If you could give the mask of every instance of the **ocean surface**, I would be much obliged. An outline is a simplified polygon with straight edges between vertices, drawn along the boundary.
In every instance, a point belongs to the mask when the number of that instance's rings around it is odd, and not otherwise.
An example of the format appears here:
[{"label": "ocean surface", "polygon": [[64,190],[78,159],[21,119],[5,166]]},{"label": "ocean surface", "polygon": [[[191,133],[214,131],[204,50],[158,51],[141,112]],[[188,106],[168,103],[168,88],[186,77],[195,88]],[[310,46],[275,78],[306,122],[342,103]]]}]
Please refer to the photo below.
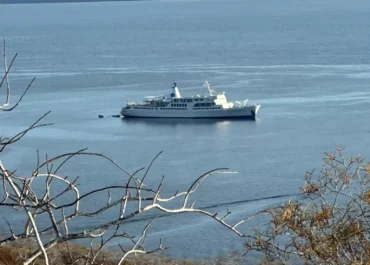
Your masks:
[{"label": "ocean surface", "polygon": [[[130,172],[148,165],[155,155],[163,151],[152,167],[147,178],[148,184],[156,187],[164,175],[163,194],[172,194],[177,190],[186,190],[199,175],[217,167],[227,167],[238,173],[215,175],[206,180],[195,197],[197,206],[215,212],[232,211],[230,218],[232,222],[271,205],[282,203],[290,198],[299,199],[299,188],[303,183],[304,172],[315,169],[318,174],[323,162],[324,153],[333,151],[337,145],[345,146],[345,156],[361,155],[370,161],[370,37],[370,5],[368,1],[323,0],[303,1],[284,0],[238,1],[151,1],[57,4],[0,5],[0,33],[6,36],[9,60],[15,52],[19,53],[10,77],[13,103],[32,78],[36,79],[30,91],[14,113],[0,113],[0,136],[10,136],[24,129],[48,110],[52,111],[44,120],[55,125],[34,130],[0,156],[6,168],[17,169],[18,175],[29,176],[36,165],[36,150],[44,158],[88,147],[90,151],[104,153]],[[245,100],[262,105],[257,121],[223,120],[181,120],[121,119],[108,116],[118,114],[127,100],[140,101],[144,96],[168,94],[174,80],[183,95],[206,94],[206,89],[202,85],[205,80],[209,81],[217,91],[225,91],[229,100]],[[148,234],[148,244],[152,246],[162,238],[170,256],[193,259],[212,257],[235,250],[243,251],[243,240],[209,218],[193,214],[160,217],[155,220]],[[79,178],[81,193],[108,185],[123,185],[127,179],[122,172],[106,162],[90,157],[70,161],[59,174]],[[150,219],[150,215],[126,224],[128,231],[139,236],[141,229]],[[115,217],[117,213],[109,213],[98,220],[85,220],[74,223],[77,228],[83,229]],[[4,216],[19,227],[23,224],[19,213],[9,214],[3,209],[0,213],[2,227]],[[87,207],[94,207],[107,200],[107,193],[102,193],[87,203]],[[241,229],[247,231],[256,225],[263,226],[264,222],[253,221]],[[108,117],[98,119],[99,113]]]}]

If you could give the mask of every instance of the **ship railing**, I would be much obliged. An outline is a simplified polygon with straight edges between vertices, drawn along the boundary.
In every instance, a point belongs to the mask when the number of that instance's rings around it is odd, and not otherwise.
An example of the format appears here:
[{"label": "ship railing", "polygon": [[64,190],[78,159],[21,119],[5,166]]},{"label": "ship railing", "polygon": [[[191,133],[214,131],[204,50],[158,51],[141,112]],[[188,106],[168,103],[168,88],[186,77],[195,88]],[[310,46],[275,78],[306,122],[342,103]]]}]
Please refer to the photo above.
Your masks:
[{"label": "ship railing", "polygon": [[247,106],[248,99],[244,100],[243,102],[237,101],[233,101],[234,105],[235,106],[242,107]]}]

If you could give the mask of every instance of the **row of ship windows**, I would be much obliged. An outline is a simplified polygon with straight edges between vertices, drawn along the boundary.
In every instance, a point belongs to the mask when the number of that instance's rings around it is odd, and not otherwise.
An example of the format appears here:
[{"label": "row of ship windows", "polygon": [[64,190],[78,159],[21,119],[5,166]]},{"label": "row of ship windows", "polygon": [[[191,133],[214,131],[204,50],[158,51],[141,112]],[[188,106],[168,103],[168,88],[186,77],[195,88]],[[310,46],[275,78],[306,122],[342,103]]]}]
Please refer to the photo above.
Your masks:
[{"label": "row of ship windows", "polygon": [[[200,107],[196,108],[192,108],[195,110],[212,109],[221,109],[221,107]],[[160,110],[186,110],[186,108],[176,107],[178,108],[160,108]],[[150,110],[155,109],[157,108],[141,107],[132,107],[135,109],[141,109]]]},{"label": "row of ship windows", "polygon": [[197,103],[192,107],[205,107],[214,106],[217,104],[213,103]]},{"label": "row of ship windows", "polygon": [[207,107],[209,108],[206,107],[204,108],[193,108],[194,110],[207,109],[221,109],[221,107]]},{"label": "row of ship windows", "polygon": [[162,110],[186,110],[186,108],[159,108]]},{"label": "row of ship windows", "polygon": [[[203,109],[201,110],[206,109],[221,109],[221,107],[207,107],[201,108],[197,107],[199,108],[193,108],[194,110],[198,110]],[[185,110],[188,108],[159,108],[162,110]]]},{"label": "row of ship windows", "polygon": [[186,104],[171,104],[171,107],[185,107],[188,105]]},{"label": "row of ship windows", "polygon": [[[214,106],[217,104],[213,103],[197,103],[192,107],[205,107]],[[187,107],[187,104],[171,104],[171,107]]]},{"label": "row of ship windows", "polygon": [[150,109],[154,109],[156,108],[142,107],[132,107],[135,109],[145,109],[146,110]]},{"label": "row of ship windows", "polygon": [[[193,102],[193,99],[175,99],[172,101],[177,102]],[[204,99],[202,98],[195,98],[194,101],[204,101]]]}]

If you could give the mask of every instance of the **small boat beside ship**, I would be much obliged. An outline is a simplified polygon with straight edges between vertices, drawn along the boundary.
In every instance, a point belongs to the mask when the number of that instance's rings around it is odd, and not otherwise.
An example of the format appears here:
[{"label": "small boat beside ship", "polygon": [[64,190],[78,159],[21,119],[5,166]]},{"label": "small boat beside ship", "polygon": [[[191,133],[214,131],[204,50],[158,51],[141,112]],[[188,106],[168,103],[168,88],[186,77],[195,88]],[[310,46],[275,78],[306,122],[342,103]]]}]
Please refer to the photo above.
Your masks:
[{"label": "small boat beside ship", "polygon": [[183,118],[194,119],[198,118],[217,119],[256,119],[260,106],[256,104],[251,105],[247,104],[247,100],[241,101],[228,102],[224,92],[218,93],[213,89],[207,81],[204,84],[208,89],[209,94],[204,96],[199,95],[187,97],[182,97],[176,83],[174,83],[171,94],[163,96],[153,96],[145,97],[143,102],[139,104],[128,100],[126,106],[122,108],[121,115],[127,118]]}]

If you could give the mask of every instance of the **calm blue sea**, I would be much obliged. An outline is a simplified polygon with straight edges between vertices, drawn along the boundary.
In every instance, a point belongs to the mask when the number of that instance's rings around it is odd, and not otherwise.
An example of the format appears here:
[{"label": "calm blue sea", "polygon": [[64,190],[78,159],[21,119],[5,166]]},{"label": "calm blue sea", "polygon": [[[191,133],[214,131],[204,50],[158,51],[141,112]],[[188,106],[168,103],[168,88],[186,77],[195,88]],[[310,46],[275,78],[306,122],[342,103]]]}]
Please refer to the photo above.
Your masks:
[{"label": "calm blue sea", "polygon": [[[148,183],[155,187],[165,175],[164,193],[169,194],[185,189],[201,174],[216,167],[227,167],[238,173],[213,176],[205,182],[196,198],[196,206],[203,207],[215,212],[228,208],[232,211],[231,220],[236,220],[268,206],[283,202],[290,198],[297,199],[305,171],[320,170],[324,152],[330,152],[338,145],[344,146],[346,155],[362,155],[370,161],[370,37],[370,5],[368,0],[320,0],[304,1],[290,0],[200,1],[153,1],[58,4],[0,5],[0,33],[6,35],[9,58],[15,51],[19,53],[10,78],[14,98],[20,94],[33,76],[37,78],[31,90],[14,114],[0,113],[0,136],[9,136],[23,129],[45,112],[52,110],[44,122],[54,122],[53,126],[34,130],[0,157],[5,166],[24,176],[29,175],[36,164],[36,151],[51,156],[88,147],[92,151],[105,153],[130,172],[147,165],[158,152],[163,151],[148,174]],[[107,115],[117,114],[128,98],[139,101],[145,96],[169,93],[173,81],[177,82],[182,94],[190,95],[207,93],[202,85],[205,80],[209,81],[217,91],[225,91],[229,100],[245,100],[262,105],[257,121],[219,121],[127,120],[109,117],[98,119],[98,114]],[[207,257],[242,249],[243,240],[206,217],[191,214],[157,218],[147,238],[151,244],[163,239],[170,256],[195,259]],[[78,159],[66,165],[61,174],[80,178],[82,192],[108,185],[123,185],[127,179],[121,172],[107,163],[92,158]],[[88,228],[101,221],[116,217],[115,212],[96,220],[84,220],[74,224],[79,228]],[[126,225],[134,235],[149,220],[144,218]],[[2,211],[0,217],[6,216],[12,223],[23,224],[19,214],[9,215]],[[95,206],[107,199],[107,194],[103,193],[86,204]],[[258,223],[253,221],[247,230]]]}]

